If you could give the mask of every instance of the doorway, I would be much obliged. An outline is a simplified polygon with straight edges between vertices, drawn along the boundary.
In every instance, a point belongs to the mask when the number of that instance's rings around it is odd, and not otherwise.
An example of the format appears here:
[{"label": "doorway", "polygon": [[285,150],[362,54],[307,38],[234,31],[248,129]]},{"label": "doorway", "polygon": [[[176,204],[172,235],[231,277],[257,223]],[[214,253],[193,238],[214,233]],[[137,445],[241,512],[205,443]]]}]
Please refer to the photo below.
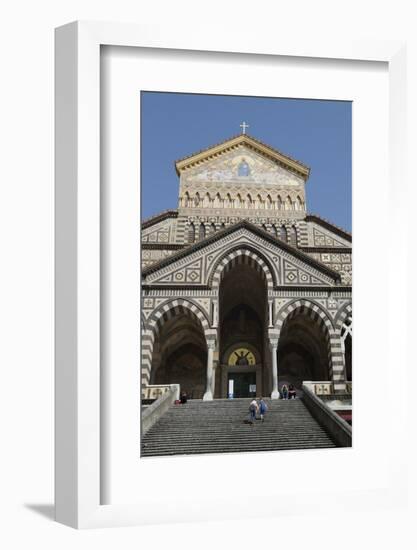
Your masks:
[{"label": "doorway", "polygon": [[[228,393],[229,397],[237,398],[241,398],[256,397],[256,372],[247,372],[243,373],[228,373]],[[231,396],[231,392],[233,395]]]}]

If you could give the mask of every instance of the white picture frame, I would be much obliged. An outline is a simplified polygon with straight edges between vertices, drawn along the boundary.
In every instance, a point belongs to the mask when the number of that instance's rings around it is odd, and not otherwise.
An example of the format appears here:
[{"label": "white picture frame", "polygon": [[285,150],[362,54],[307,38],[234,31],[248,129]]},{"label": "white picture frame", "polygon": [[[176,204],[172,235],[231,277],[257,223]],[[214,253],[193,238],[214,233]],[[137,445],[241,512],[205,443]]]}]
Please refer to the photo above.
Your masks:
[{"label": "white picture frame", "polygon": [[[188,35],[177,35],[174,29],[110,23],[75,22],[56,29],[56,372],[56,521],[78,528],[131,525],[179,519],[175,502],[169,502],[164,512],[159,508],[150,506],[146,509],[133,504],[101,504],[102,426],[100,360],[101,291],[100,216],[100,46],[117,46],[280,56],[309,59],[320,58],[339,60],[375,61],[387,63],[389,74],[389,122],[390,190],[395,197],[398,189],[396,182],[404,180],[405,130],[405,43],[380,40],[329,43],[325,41],[297,40],[291,43],[269,35],[241,36],[229,31],[211,33],[209,29],[195,29]],[[384,491],[368,491],[349,497],[354,505],[389,501],[406,488],[406,477],[394,481],[388,476]],[[392,467],[399,469],[404,457],[404,432],[399,435],[397,446],[390,458]],[[314,502],[316,494],[299,505],[295,494],[294,503],[287,501],[286,508],[303,511]],[[394,209],[392,215],[398,231],[407,228],[400,211]],[[211,513],[209,507],[191,519],[209,518]],[[404,353],[398,371],[402,378],[406,376]],[[404,252],[400,249],[396,251],[399,259]],[[274,513],[283,513],[284,509],[277,508]]]}]

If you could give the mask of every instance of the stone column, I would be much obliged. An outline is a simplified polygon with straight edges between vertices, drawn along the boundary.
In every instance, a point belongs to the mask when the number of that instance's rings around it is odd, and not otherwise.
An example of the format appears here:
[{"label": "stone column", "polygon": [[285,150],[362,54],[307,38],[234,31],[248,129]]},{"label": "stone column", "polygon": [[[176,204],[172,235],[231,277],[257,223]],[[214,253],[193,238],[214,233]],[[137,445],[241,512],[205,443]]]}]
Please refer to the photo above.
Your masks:
[{"label": "stone column", "polygon": [[214,382],[213,357],[215,346],[215,341],[210,339],[207,343],[207,374],[206,391],[203,397],[203,400],[212,400],[214,392]]},{"label": "stone column", "polygon": [[217,300],[213,300],[213,317],[212,324],[213,328],[217,328],[218,326],[218,304]]},{"label": "stone column", "polygon": [[269,328],[273,328],[273,300],[269,300]]},{"label": "stone column", "polygon": [[278,341],[272,340],[270,342],[270,348],[272,355],[272,376],[273,386],[271,395],[271,399],[279,399],[280,395],[279,396],[278,383],[278,376],[277,353],[277,349]]}]

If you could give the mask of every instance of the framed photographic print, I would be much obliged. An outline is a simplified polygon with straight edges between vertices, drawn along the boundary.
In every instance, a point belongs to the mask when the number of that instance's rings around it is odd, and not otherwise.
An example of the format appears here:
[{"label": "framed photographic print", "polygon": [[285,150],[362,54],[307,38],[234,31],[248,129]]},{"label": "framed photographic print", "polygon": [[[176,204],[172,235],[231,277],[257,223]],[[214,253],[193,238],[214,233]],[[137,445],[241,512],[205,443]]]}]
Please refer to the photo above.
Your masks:
[{"label": "framed photographic print", "polygon": [[[368,394],[387,395],[390,387],[390,365],[395,357],[398,379],[406,377],[405,360],[392,345],[382,346],[378,319],[384,319],[394,341],[402,342],[405,336],[389,314],[390,302],[374,298],[395,293],[395,275],[378,262],[389,251],[393,262],[401,254],[390,231],[380,240],[372,216],[387,216],[399,231],[405,222],[392,206],[401,198],[397,182],[402,177],[404,113],[401,102],[405,75],[403,45],[384,42],[326,44],[306,42],[286,45],[273,37],[239,40],[235,34],[179,36],[169,30],[162,35],[140,27],[103,23],[73,23],[56,30],[56,520],[75,527],[87,527],[242,517],[326,509],[329,503],[361,507],[391,502],[394,492],[405,491],[406,477],[393,479],[390,473],[402,463],[402,409],[395,410],[388,423],[375,422],[375,406]],[[255,497],[265,503],[263,510],[249,512],[248,502]],[[395,429],[398,446],[388,445]]]}]

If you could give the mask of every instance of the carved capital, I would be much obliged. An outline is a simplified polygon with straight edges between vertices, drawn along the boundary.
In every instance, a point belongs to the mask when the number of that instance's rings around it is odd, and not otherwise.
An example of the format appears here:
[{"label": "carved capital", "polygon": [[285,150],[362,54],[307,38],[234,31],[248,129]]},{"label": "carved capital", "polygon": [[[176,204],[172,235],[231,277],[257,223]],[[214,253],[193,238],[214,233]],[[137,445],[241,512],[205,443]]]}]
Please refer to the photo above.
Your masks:
[{"label": "carved capital", "polygon": [[213,340],[211,339],[206,341],[208,349],[214,350],[216,347],[216,340]]},{"label": "carved capital", "polygon": [[269,342],[269,346],[271,351],[276,351],[278,346],[278,340],[273,339],[270,339]]}]

